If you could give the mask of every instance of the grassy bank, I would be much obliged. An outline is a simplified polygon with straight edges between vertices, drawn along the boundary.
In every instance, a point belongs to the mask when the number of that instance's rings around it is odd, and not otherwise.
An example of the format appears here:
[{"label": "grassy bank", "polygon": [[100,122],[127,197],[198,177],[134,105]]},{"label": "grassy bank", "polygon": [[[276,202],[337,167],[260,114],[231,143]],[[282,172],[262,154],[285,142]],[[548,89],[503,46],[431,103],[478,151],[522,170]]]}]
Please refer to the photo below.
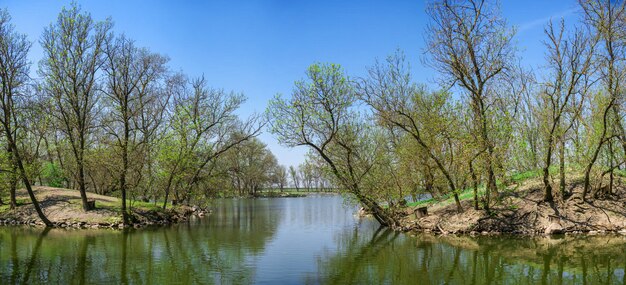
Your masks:
[{"label": "grassy bank", "polygon": [[[537,170],[512,175],[508,181],[499,183],[497,201],[491,208],[490,213],[482,209],[474,209],[473,189],[465,189],[458,194],[464,211],[458,212],[452,195],[429,199],[411,203],[405,208],[405,216],[402,220],[403,230],[412,231],[444,233],[508,233],[533,235],[538,234],[573,233],[626,232],[626,179],[619,174],[616,178],[613,195],[596,199],[589,196],[586,201],[572,198],[580,195],[582,191],[582,175],[567,175],[566,194],[563,198],[559,192],[555,193],[555,203],[543,203],[543,193],[542,172]],[[420,207],[428,207],[428,216],[418,217],[415,210]],[[484,185],[478,188],[480,196],[484,195]],[[553,187],[558,190],[558,185]]]}]

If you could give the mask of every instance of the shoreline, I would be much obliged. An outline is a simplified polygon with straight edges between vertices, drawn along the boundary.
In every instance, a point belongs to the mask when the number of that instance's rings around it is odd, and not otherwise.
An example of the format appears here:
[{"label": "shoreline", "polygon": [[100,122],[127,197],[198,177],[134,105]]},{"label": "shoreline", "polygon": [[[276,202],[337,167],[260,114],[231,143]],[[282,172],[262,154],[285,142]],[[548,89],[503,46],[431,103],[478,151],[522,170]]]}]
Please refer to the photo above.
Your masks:
[{"label": "shoreline", "polygon": [[[137,229],[150,227],[167,226],[188,221],[194,217],[204,217],[212,212],[205,210],[194,211],[191,207],[186,206],[183,208],[179,207],[175,209],[167,209],[161,212],[155,211],[150,211],[141,213],[135,212],[131,213],[134,222],[130,224],[124,224],[121,217],[117,220],[88,221],[77,219],[57,220],[51,222],[55,225],[51,228],[80,229],[111,229],[118,230],[129,228],[133,228]],[[19,214],[13,215],[15,211],[1,214],[0,221],[0,227],[6,226],[46,227],[37,217],[22,218]],[[144,218],[149,215],[151,218]]]},{"label": "shoreline", "polygon": [[[41,207],[55,228],[94,229],[109,229],[142,228],[152,226],[164,226],[188,221],[192,216],[201,217],[210,214],[210,210],[195,206],[186,206],[182,205],[174,206],[164,209],[152,204],[133,201],[129,204],[135,205],[129,209],[131,224],[124,224],[119,206],[121,200],[115,197],[99,195],[94,193],[87,193],[88,198],[96,202],[96,208],[87,212],[83,211],[79,192],[75,190],[38,186],[33,188]],[[37,215],[32,204],[27,198],[25,190],[21,189],[16,194],[20,202],[16,209],[7,209],[8,205],[2,205],[6,207],[0,212],[0,226],[19,226],[46,227]]]},{"label": "shoreline", "polygon": [[[563,199],[557,199],[552,203],[542,202],[542,183],[536,179],[509,186],[501,191],[498,204],[492,207],[490,215],[484,210],[474,210],[472,199],[461,200],[461,204],[464,209],[460,214],[453,203],[445,203],[441,201],[426,205],[422,205],[412,208],[405,208],[401,214],[399,230],[405,232],[444,234],[458,234],[471,236],[482,235],[496,235],[505,234],[525,236],[567,235],[584,234],[588,235],[611,234],[626,235],[626,186],[615,187],[613,195],[605,199],[589,199],[585,201],[575,198],[582,190],[581,184],[575,181],[569,185],[570,193]],[[417,210],[421,207],[427,207],[428,215],[423,215]]]}]

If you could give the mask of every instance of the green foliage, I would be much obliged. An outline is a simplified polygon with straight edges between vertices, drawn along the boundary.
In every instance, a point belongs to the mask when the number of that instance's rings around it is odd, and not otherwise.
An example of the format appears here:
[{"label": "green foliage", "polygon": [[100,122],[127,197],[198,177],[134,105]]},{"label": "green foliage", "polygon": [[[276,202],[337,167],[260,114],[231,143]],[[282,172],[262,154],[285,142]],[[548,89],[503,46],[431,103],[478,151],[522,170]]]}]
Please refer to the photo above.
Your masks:
[{"label": "green foliage", "polygon": [[64,183],[66,180],[62,170],[54,163],[46,162],[43,166],[41,173],[41,177],[45,182],[47,186],[56,187],[63,187]]},{"label": "green foliage", "polygon": [[[407,207],[425,206],[436,203],[443,205],[449,205],[454,203],[453,193],[447,193],[447,194],[440,196],[442,197],[425,199],[408,203],[407,202]],[[459,194],[459,199],[462,201],[466,200],[470,200],[474,198],[474,193],[472,188],[461,190]],[[480,185],[478,189],[479,195],[484,195],[485,189],[484,185]]]},{"label": "green foliage", "polygon": [[531,170],[518,173],[511,175],[511,179],[516,182],[521,182],[530,179],[539,177],[543,174],[541,169],[534,169],[536,170]]}]

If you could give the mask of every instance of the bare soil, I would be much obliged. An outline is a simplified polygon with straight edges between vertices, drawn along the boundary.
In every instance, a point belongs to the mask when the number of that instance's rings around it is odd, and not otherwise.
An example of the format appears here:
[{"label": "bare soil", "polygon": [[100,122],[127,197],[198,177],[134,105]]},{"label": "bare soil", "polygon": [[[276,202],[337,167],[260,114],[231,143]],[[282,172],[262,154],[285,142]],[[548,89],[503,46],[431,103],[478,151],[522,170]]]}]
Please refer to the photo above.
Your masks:
[{"label": "bare soil", "polygon": [[[50,221],[58,227],[102,227],[120,228],[124,227],[119,206],[121,202],[120,198],[100,195],[93,193],[87,193],[88,199],[96,201],[96,208],[89,211],[83,211],[80,191],[68,189],[41,186],[37,186],[32,188],[42,209]],[[190,207],[178,206],[168,210],[140,207],[133,207],[131,214],[134,226],[142,226],[156,224],[165,224],[185,220],[194,212]],[[19,224],[42,225],[25,189],[21,189],[16,192],[18,201],[24,201],[16,209],[0,211],[0,222],[7,224]]]},{"label": "bare soil", "polygon": [[415,212],[417,208],[408,210],[406,215],[402,220],[402,230],[409,231],[432,232],[445,234],[452,233],[468,233],[473,234],[502,233],[525,234],[530,235],[586,232],[590,233],[611,232],[619,232],[626,233],[626,187],[621,179],[614,187],[612,195],[596,199],[588,197],[586,202],[579,198],[583,190],[581,182],[570,183],[567,188],[570,192],[564,199],[557,192],[554,203],[543,202],[543,185],[539,179],[532,179],[520,184],[511,185],[499,193],[499,203],[493,207],[490,215],[483,209],[475,210],[471,199],[462,201],[462,205],[465,210],[461,213],[457,212],[456,204],[440,205],[435,204],[428,207],[428,216],[418,218]]}]

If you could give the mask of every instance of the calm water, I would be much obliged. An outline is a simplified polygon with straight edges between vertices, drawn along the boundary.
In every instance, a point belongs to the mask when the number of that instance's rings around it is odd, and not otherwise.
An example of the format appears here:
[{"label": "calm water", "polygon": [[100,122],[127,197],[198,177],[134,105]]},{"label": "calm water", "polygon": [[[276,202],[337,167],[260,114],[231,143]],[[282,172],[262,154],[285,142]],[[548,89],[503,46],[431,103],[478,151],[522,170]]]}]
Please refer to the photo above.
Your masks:
[{"label": "calm water", "polygon": [[316,196],[303,198],[240,200],[231,199],[216,201],[213,215],[172,227],[121,232],[102,230],[49,230],[0,227],[0,283],[105,284],[131,283],[136,284],[337,284],[620,284],[626,284],[624,269],[626,265],[626,238],[619,236],[604,237],[542,239],[502,237],[488,238],[413,236],[391,232],[377,227],[375,221],[356,219],[354,206],[345,206],[340,196]]}]

